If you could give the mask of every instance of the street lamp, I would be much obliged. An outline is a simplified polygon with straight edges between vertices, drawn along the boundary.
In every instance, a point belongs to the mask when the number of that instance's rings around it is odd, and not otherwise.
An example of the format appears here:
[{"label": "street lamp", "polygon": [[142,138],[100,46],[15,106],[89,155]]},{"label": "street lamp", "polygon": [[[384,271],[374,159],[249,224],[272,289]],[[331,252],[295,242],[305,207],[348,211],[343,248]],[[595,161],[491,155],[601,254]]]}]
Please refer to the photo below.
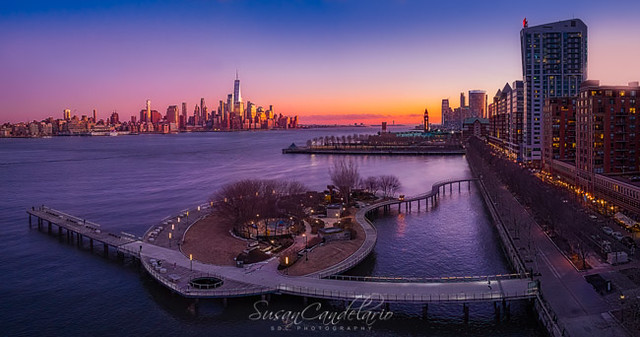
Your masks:
[{"label": "street lamp", "polygon": [[620,310],[621,314],[621,323],[624,322],[624,302],[625,298],[624,294],[621,294],[620,297],[621,306]]},{"label": "street lamp", "polygon": [[305,239],[305,260],[308,261],[308,253],[307,238],[306,233],[303,233],[302,235]]},{"label": "street lamp", "polygon": [[171,247],[171,244],[172,234],[170,231],[168,235],[169,241],[169,247]]},{"label": "street lamp", "polygon": [[191,272],[193,270],[192,268],[192,264],[193,258],[192,254],[189,254],[190,264],[190,268]]}]

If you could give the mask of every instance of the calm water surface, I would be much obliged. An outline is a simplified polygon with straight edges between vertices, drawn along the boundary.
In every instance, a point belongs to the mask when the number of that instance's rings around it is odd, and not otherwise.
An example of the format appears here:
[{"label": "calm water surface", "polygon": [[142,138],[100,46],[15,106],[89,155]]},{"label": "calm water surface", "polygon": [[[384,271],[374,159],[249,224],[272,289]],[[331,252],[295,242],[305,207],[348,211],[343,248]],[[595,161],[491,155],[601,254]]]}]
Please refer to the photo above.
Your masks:
[{"label": "calm water surface", "polygon": [[[0,139],[0,185],[3,196],[0,200],[0,263],[3,279],[0,285],[2,335],[53,335],[57,336],[144,335],[178,336],[323,335],[317,331],[271,332],[272,323],[249,321],[254,298],[232,299],[225,309],[219,301],[202,301],[197,316],[188,309],[191,302],[172,295],[142,272],[135,264],[104,259],[29,228],[25,211],[30,206],[44,204],[99,223],[107,230],[142,235],[146,229],[166,216],[207,200],[221,185],[242,178],[285,178],[299,180],[312,189],[323,190],[328,183],[328,169],[339,156],[282,155],[280,149],[293,143],[304,144],[307,139],[327,135],[374,133],[374,129],[353,128],[286,131],[104,137],[59,137],[48,139]],[[395,213],[376,219],[379,239],[374,253],[349,273],[354,275],[413,276],[421,277],[503,273],[509,271],[476,189],[460,191],[443,197],[437,207],[427,212]],[[429,305],[429,321],[420,320],[421,307],[413,305],[391,305],[394,316],[390,321],[376,323],[368,335],[387,336],[406,335],[461,336],[537,336],[543,334],[525,304],[512,305],[512,321],[495,324],[491,304],[471,304],[470,324],[462,324],[462,307],[458,305]],[[404,194],[411,195],[430,190],[432,182],[444,179],[470,177],[465,157],[409,157],[357,156],[352,158],[359,166],[361,175],[396,174],[401,180]],[[273,296],[271,309],[303,310],[302,299],[286,296]],[[366,335],[362,332],[330,332],[335,335]],[[335,310],[341,310],[340,303],[323,302],[324,306],[336,305]]]}]

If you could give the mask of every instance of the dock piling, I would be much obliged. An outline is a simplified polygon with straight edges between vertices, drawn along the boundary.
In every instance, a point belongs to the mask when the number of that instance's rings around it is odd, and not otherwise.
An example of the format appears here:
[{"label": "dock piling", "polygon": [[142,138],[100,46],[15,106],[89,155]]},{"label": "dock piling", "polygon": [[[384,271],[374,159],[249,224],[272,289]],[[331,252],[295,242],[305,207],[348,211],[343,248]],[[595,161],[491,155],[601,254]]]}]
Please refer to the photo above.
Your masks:
[{"label": "dock piling", "polygon": [[469,319],[469,308],[467,304],[465,303],[463,303],[463,312],[464,318],[463,316],[464,323],[468,323]]}]

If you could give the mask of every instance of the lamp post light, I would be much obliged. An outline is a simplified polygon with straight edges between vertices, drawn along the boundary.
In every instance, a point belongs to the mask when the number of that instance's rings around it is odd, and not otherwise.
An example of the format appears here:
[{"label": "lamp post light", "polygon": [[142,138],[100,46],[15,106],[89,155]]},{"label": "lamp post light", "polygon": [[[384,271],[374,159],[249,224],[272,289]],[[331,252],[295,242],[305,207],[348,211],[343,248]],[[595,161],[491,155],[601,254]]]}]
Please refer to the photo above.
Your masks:
[{"label": "lamp post light", "polygon": [[307,238],[306,233],[303,233],[302,235],[305,239],[305,261],[308,261],[308,253]]},{"label": "lamp post light", "polygon": [[191,262],[193,262],[193,258],[192,254],[189,254],[190,264],[190,268],[191,272],[193,270],[192,267],[193,263]]},{"label": "lamp post light", "polygon": [[[259,219],[259,214],[256,214],[256,240],[258,235]],[[266,233],[266,228],[265,229],[265,235]],[[266,223],[265,222],[265,227],[266,227]]]},{"label": "lamp post light", "polygon": [[624,305],[625,295],[623,294],[621,294],[619,298],[620,298],[621,308],[620,307],[621,317],[621,323],[625,322],[624,321]]},{"label": "lamp post light", "polygon": [[169,247],[171,247],[171,244],[172,234],[170,231],[168,235],[169,243]]}]

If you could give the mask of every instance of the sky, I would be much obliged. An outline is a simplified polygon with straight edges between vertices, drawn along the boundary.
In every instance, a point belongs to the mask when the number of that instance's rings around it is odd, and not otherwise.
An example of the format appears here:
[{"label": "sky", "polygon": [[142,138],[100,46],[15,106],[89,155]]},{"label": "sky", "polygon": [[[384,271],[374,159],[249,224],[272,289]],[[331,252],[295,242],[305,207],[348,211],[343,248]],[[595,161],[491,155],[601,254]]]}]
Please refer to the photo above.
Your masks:
[{"label": "sky", "polygon": [[506,83],[522,78],[519,37],[523,17],[527,18],[530,26],[574,18],[581,18],[588,25],[588,79],[600,79],[602,84],[626,84],[640,79],[640,38],[639,1],[497,1],[339,0],[315,1],[219,1],[197,0],[173,1],[45,1],[20,0],[0,2],[0,123],[61,118],[64,109],[71,109],[74,115],[88,115],[97,108],[99,118],[106,118],[115,110],[123,120],[138,114],[149,98],[153,108],[164,114],[168,106],[187,102],[189,115],[203,96],[210,109],[232,92],[236,69],[240,75],[243,99],[266,107],[273,104],[276,112],[299,117],[301,123],[420,123],[423,110],[428,108],[431,122],[439,123],[441,98],[450,98],[452,108],[458,106],[460,91],[486,90],[490,98]]}]

